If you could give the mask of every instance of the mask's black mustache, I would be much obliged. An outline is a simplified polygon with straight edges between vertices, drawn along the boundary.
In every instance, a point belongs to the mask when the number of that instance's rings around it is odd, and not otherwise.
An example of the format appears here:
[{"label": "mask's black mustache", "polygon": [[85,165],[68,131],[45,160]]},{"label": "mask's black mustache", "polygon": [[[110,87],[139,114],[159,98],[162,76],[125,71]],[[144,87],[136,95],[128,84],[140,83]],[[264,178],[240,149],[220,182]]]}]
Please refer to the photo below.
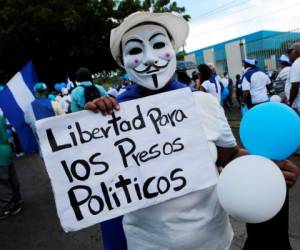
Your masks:
[{"label": "mask's black mustache", "polygon": [[155,70],[150,70],[153,71],[154,71],[167,67],[167,65],[170,63],[168,62],[164,65],[160,66],[153,64],[148,65],[144,70],[139,71],[135,69],[134,70],[135,72],[140,73],[144,73],[149,71],[151,67],[155,68]]}]

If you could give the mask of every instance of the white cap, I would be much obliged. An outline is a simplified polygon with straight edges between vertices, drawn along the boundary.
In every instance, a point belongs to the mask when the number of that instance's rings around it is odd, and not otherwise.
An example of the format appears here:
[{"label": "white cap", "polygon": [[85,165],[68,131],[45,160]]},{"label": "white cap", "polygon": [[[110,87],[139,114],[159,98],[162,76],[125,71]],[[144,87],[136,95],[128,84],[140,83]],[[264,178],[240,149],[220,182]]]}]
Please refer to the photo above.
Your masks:
[{"label": "white cap", "polygon": [[183,17],[174,15],[174,14],[166,12],[164,13],[138,12],[135,12],[124,19],[124,21],[120,25],[115,28],[111,30],[110,41],[110,49],[113,57],[117,63],[121,66],[123,66],[121,62],[121,57],[122,57],[120,48],[123,35],[132,28],[140,24],[145,23],[156,23],[164,27],[168,31],[172,38],[172,41],[175,52],[182,46],[183,46],[186,39],[189,33],[189,26],[187,21]]},{"label": "white cap", "polygon": [[288,57],[289,56],[287,56],[283,54],[283,55],[280,56],[279,61],[281,62],[290,63],[290,61]]},{"label": "white cap", "polygon": [[257,62],[254,58],[246,58],[242,61],[245,63],[249,64],[253,66],[255,66]]}]

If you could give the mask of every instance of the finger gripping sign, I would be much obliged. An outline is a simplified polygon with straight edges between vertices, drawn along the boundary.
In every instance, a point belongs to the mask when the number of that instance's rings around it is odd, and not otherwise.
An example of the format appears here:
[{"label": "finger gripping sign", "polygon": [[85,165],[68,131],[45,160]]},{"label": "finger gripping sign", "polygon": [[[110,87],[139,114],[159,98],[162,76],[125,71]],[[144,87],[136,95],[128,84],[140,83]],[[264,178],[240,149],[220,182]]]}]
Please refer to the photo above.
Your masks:
[{"label": "finger gripping sign", "polygon": [[193,94],[189,88],[182,89],[126,102],[120,104],[120,110],[108,116],[104,116],[88,111],[79,112],[59,117],[53,117],[38,121],[37,126],[43,156],[54,194],[57,211],[64,231],[75,231],[109,219],[177,197],[216,184],[216,171],[201,124],[201,117],[197,114]]}]

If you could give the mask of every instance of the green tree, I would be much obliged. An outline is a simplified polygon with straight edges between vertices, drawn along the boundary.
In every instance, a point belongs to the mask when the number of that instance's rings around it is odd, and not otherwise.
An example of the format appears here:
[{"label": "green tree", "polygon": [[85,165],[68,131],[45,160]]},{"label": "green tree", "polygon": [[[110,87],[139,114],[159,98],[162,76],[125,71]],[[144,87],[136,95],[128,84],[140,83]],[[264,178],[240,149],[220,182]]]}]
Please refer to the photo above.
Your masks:
[{"label": "green tree", "polygon": [[71,78],[78,67],[83,66],[90,68],[92,72],[116,70],[117,66],[110,53],[109,44],[110,30],[121,22],[125,17],[134,12],[140,10],[163,11],[172,11],[184,14],[185,10],[184,7],[178,7],[176,2],[157,0],[125,0],[119,1],[103,0],[0,0],[0,51],[0,82],[7,82],[28,60],[32,59],[38,74],[39,80],[52,84],[63,80],[67,73]]}]

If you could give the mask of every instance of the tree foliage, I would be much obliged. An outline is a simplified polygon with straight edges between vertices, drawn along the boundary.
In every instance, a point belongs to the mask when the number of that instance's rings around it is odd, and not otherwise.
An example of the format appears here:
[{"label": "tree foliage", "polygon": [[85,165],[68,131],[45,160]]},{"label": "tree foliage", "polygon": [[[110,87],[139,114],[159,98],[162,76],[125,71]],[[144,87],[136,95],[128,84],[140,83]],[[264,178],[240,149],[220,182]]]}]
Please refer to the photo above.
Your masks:
[{"label": "tree foliage", "polygon": [[[0,10],[0,82],[5,82],[29,60],[33,60],[39,79],[52,84],[65,78],[66,74],[72,75],[78,67],[83,66],[90,68],[92,72],[115,70],[117,66],[111,56],[109,46],[109,42],[110,30],[123,20],[127,16],[132,13],[139,10],[149,10],[155,12],[162,12],[171,11],[184,14],[186,8],[177,6],[177,2],[171,2],[168,0],[124,0],[120,1],[104,0],[0,0],[0,6],[3,6]],[[185,18],[188,20],[189,16],[185,14]]]}]

